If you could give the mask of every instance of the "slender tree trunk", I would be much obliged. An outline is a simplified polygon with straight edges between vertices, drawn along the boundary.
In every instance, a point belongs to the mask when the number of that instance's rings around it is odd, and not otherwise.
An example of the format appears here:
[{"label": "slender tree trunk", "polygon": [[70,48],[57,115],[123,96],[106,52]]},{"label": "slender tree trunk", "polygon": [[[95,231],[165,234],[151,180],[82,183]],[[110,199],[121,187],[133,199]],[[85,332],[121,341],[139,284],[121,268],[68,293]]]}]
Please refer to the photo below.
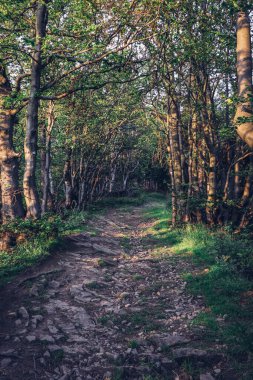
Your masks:
[{"label": "slender tree trunk", "polygon": [[13,122],[12,111],[5,108],[5,100],[11,93],[11,87],[6,74],[4,67],[0,65],[0,154],[1,176],[1,191],[2,217],[3,223],[16,218],[24,216],[24,209],[22,203],[22,199],[21,192],[19,188],[19,181],[18,177],[19,169],[19,154],[14,151],[13,142]]},{"label": "slender tree trunk", "polygon": [[[250,18],[246,12],[242,11],[238,13],[237,20],[237,67],[238,89],[240,98],[238,103],[234,120],[237,127],[237,132],[243,141],[247,143],[249,147],[253,148],[253,121],[252,119],[253,115],[252,98],[253,94],[252,83],[252,55],[251,46],[250,23]],[[247,119],[251,117],[251,121]]]},{"label": "slender tree trunk", "polygon": [[234,200],[238,200],[240,195],[241,188],[240,177],[240,166],[239,162],[237,162],[234,167],[234,191],[233,198]]},{"label": "slender tree trunk", "polygon": [[208,223],[213,224],[214,222],[215,216],[216,188],[216,166],[217,162],[215,153],[211,154],[210,153],[209,164],[209,169],[207,187],[207,203],[206,207],[207,221]]},{"label": "slender tree trunk", "polygon": [[168,139],[168,145],[167,149],[168,153],[168,164],[171,182],[171,195],[172,213],[172,226],[175,226],[177,221],[177,202],[175,188],[174,173],[173,169],[171,152],[171,148],[170,144],[171,144],[169,137]]},{"label": "slender tree trunk", "polygon": [[73,193],[71,175],[71,149],[69,149],[67,155],[67,156],[64,167],[64,176],[65,194],[65,204],[66,208],[71,208],[73,199]]},{"label": "slender tree trunk", "polygon": [[110,195],[113,191],[115,183],[116,175],[116,165],[117,164],[113,163],[110,171],[109,189],[109,191]]},{"label": "slender tree trunk", "polygon": [[42,213],[44,214],[48,209],[48,204],[51,203],[51,207],[53,202],[52,198],[52,194],[50,190],[50,176],[51,154],[51,135],[53,126],[55,121],[54,110],[54,104],[51,100],[49,103],[48,112],[48,121],[47,126],[44,128],[44,132],[45,136],[44,135],[45,143],[45,155],[44,166],[42,169],[43,181],[43,185],[42,192],[43,190],[42,203]]},{"label": "slender tree trunk", "polygon": [[177,208],[177,216],[181,222],[185,212],[184,207],[184,200],[182,199],[183,195],[182,190],[182,182],[183,180],[182,169],[180,151],[179,137],[178,130],[178,116],[176,108],[174,102],[170,100],[168,104],[168,119],[167,121],[170,140],[171,161],[173,177],[173,188],[174,186],[173,193],[174,201],[177,205],[176,210]]},{"label": "slender tree trunk", "polygon": [[36,171],[37,148],[38,132],[38,118],[39,100],[38,95],[40,88],[41,69],[42,57],[42,50],[43,38],[45,37],[47,21],[47,10],[46,1],[37,4],[36,15],[36,25],[35,29],[36,35],[36,43],[35,50],[32,57],[31,78],[31,87],[27,113],[26,133],[24,146],[25,160],[25,169],[23,183],[25,200],[27,207],[27,218],[39,218],[41,213],[40,201],[37,188],[35,175]]},{"label": "slender tree trunk", "polygon": [[123,176],[123,191],[124,193],[127,189],[127,185],[130,173],[128,172],[124,175]]}]

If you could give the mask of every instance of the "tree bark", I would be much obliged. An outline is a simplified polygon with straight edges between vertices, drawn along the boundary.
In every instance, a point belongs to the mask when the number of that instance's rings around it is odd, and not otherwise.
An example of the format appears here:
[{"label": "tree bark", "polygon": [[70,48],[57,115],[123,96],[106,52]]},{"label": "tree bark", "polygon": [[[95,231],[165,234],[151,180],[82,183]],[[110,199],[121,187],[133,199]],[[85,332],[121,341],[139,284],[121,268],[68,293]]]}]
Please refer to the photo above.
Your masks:
[{"label": "tree bark", "polygon": [[170,100],[168,104],[168,120],[167,120],[170,139],[171,162],[173,175],[174,191],[175,201],[177,205],[177,216],[181,222],[183,220],[185,212],[184,207],[184,203],[182,189],[183,176],[182,173],[182,164],[181,160],[179,138],[178,119],[178,115],[176,107],[174,101]]},{"label": "tree bark", "polygon": [[54,105],[53,101],[49,101],[48,114],[48,122],[44,129],[45,151],[45,155],[42,170],[43,182],[43,186],[42,193],[43,191],[42,202],[42,214],[46,213],[48,210],[48,204],[50,200],[51,206],[52,206],[53,201],[52,199],[52,195],[50,187],[50,177],[51,155],[51,135],[53,126],[55,121],[54,110]]},{"label": "tree bark", "polygon": [[24,193],[27,210],[27,217],[36,219],[40,217],[41,213],[41,210],[35,175],[36,171],[37,148],[38,132],[38,120],[39,98],[41,71],[43,38],[45,37],[47,21],[47,2],[37,3],[36,16],[36,25],[35,29],[36,37],[36,43],[35,50],[32,57],[31,78],[31,86],[27,114],[26,132],[24,145],[25,161],[25,169],[23,181]]},{"label": "tree bark", "polygon": [[11,87],[4,68],[0,63],[0,154],[1,176],[1,191],[2,217],[3,223],[16,218],[24,216],[24,208],[23,208],[21,192],[19,188],[19,180],[18,176],[19,168],[19,154],[14,151],[13,142],[13,121],[12,110],[6,108],[5,105],[6,98],[11,95]]},{"label": "tree bark", "polygon": [[239,99],[234,120],[238,134],[241,138],[249,147],[253,148],[253,115],[252,98],[253,94],[252,83],[252,55],[251,46],[250,23],[250,19],[247,12],[242,11],[238,13],[237,20],[237,72]]},{"label": "tree bark", "polygon": [[216,167],[217,161],[215,153],[214,154],[210,154],[209,163],[209,169],[207,185],[207,200],[206,209],[207,221],[209,224],[213,224],[215,220],[215,211],[216,193]]},{"label": "tree bark", "polygon": [[71,176],[71,149],[69,149],[67,153],[67,156],[64,167],[64,176],[65,194],[65,205],[67,209],[71,208],[73,199],[72,179]]}]

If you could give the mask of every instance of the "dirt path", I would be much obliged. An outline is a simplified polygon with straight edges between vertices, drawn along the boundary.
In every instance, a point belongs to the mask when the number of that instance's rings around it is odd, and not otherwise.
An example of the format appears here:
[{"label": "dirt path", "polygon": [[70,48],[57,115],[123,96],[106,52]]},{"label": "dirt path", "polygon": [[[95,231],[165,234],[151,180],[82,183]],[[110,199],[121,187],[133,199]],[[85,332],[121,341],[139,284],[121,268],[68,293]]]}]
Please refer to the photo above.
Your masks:
[{"label": "dirt path", "polygon": [[155,258],[152,254],[152,237],[147,236],[146,229],[152,222],[144,222],[142,207],[137,207],[127,212],[123,210],[110,210],[104,217],[97,217],[90,222],[88,232],[72,236],[66,243],[67,249],[57,253],[33,272],[19,278],[1,292],[1,316],[0,379],[38,380],[47,379],[88,379],[151,379],[194,379],[209,380],[220,377],[219,363],[223,360],[219,345],[206,348],[201,337],[201,330],[191,328],[189,322],[205,308],[200,297],[194,298],[186,292],[182,274],[190,269],[190,263],[179,258],[172,256],[165,260]]}]

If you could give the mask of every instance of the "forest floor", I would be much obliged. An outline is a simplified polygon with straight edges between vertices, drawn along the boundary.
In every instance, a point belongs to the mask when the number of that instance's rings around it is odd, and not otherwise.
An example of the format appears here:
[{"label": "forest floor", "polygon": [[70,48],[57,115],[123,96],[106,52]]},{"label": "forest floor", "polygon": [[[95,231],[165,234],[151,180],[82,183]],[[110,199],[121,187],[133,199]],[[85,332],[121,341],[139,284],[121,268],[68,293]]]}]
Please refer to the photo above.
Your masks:
[{"label": "forest floor", "polygon": [[84,232],[72,235],[65,239],[64,246],[36,267],[19,275],[1,290],[1,311],[0,380],[40,380],[44,379],[75,380],[165,379],[182,380],[198,379],[203,380],[221,379],[229,380],[246,378],[235,369],[226,353],[227,346],[216,336],[213,340],[206,334],[204,325],[193,322],[208,309],[201,294],[193,294],[188,291],[185,273],[197,274],[201,269],[192,262],[191,254],[179,255],[174,253],[172,249],[173,243],[164,245],[156,239],[154,231],[157,220],[151,212],[162,205],[154,202],[140,206],[112,208],[91,218]]}]

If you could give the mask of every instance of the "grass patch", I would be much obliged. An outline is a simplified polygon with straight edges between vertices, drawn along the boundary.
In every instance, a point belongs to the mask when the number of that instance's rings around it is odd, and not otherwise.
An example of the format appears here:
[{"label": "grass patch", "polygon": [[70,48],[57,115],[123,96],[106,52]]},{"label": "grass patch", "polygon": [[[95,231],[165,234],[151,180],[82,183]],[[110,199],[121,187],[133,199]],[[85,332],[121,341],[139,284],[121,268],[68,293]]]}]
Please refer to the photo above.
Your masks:
[{"label": "grass patch", "polygon": [[194,326],[203,326],[209,339],[218,339],[228,345],[228,350],[232,355],[240,353],[245,356],[252,355],[253,351],[253,283],[252,279],[253,267],[253,243],[246,234],[236,235],[229,228],[217,229],[211,229],[203,225],[189,225],[174,229],[170,227],[168,221],[172,215],[163,200],[145,212],[146,221],[151,219],[155,222],[151,227],[147,228],[144,243],[148,247],[152,246],[153,255],[162,259],[170,260],[182,258],[182,266],[186,257],[194,262],[196,270],[184,276],[188,285],[188,289],[193,295],[203,295],[208,310],[202,313],[192,322]]},{"label": "grass patch", "polygon": [[145,276],[138,274],[134,274],[132,277],[132,278],[134,281],[138,281],[145,280]]},{"label": "grass patch", "polygon": [[58,349],[58,350],[51,352],[51,355],[50,360],[53,365],[56,366],[60,364],[64,358],[64,351],[62,349]]},{"label": "grass patch", "polygon": [[2,226],[2,233],[7,232],[22,238],[23,242],[21,241],[11,252],[0,251],[0,286],[2,286],[9,281],[20,272],[40,262],[46,258],[58,247],[64,244],[61,238],[72,233],[76,233],[84,230],[88,217],[88,212],[72,213],[67,212],[63,217],[48,214],[38,221],[28,220],[19,220]]},{"label": "grass patch", "polygon": [[134,340],[130,340],[128,343],[128,347],[132,349],[138,349],[140,345],[138,341]]}]

